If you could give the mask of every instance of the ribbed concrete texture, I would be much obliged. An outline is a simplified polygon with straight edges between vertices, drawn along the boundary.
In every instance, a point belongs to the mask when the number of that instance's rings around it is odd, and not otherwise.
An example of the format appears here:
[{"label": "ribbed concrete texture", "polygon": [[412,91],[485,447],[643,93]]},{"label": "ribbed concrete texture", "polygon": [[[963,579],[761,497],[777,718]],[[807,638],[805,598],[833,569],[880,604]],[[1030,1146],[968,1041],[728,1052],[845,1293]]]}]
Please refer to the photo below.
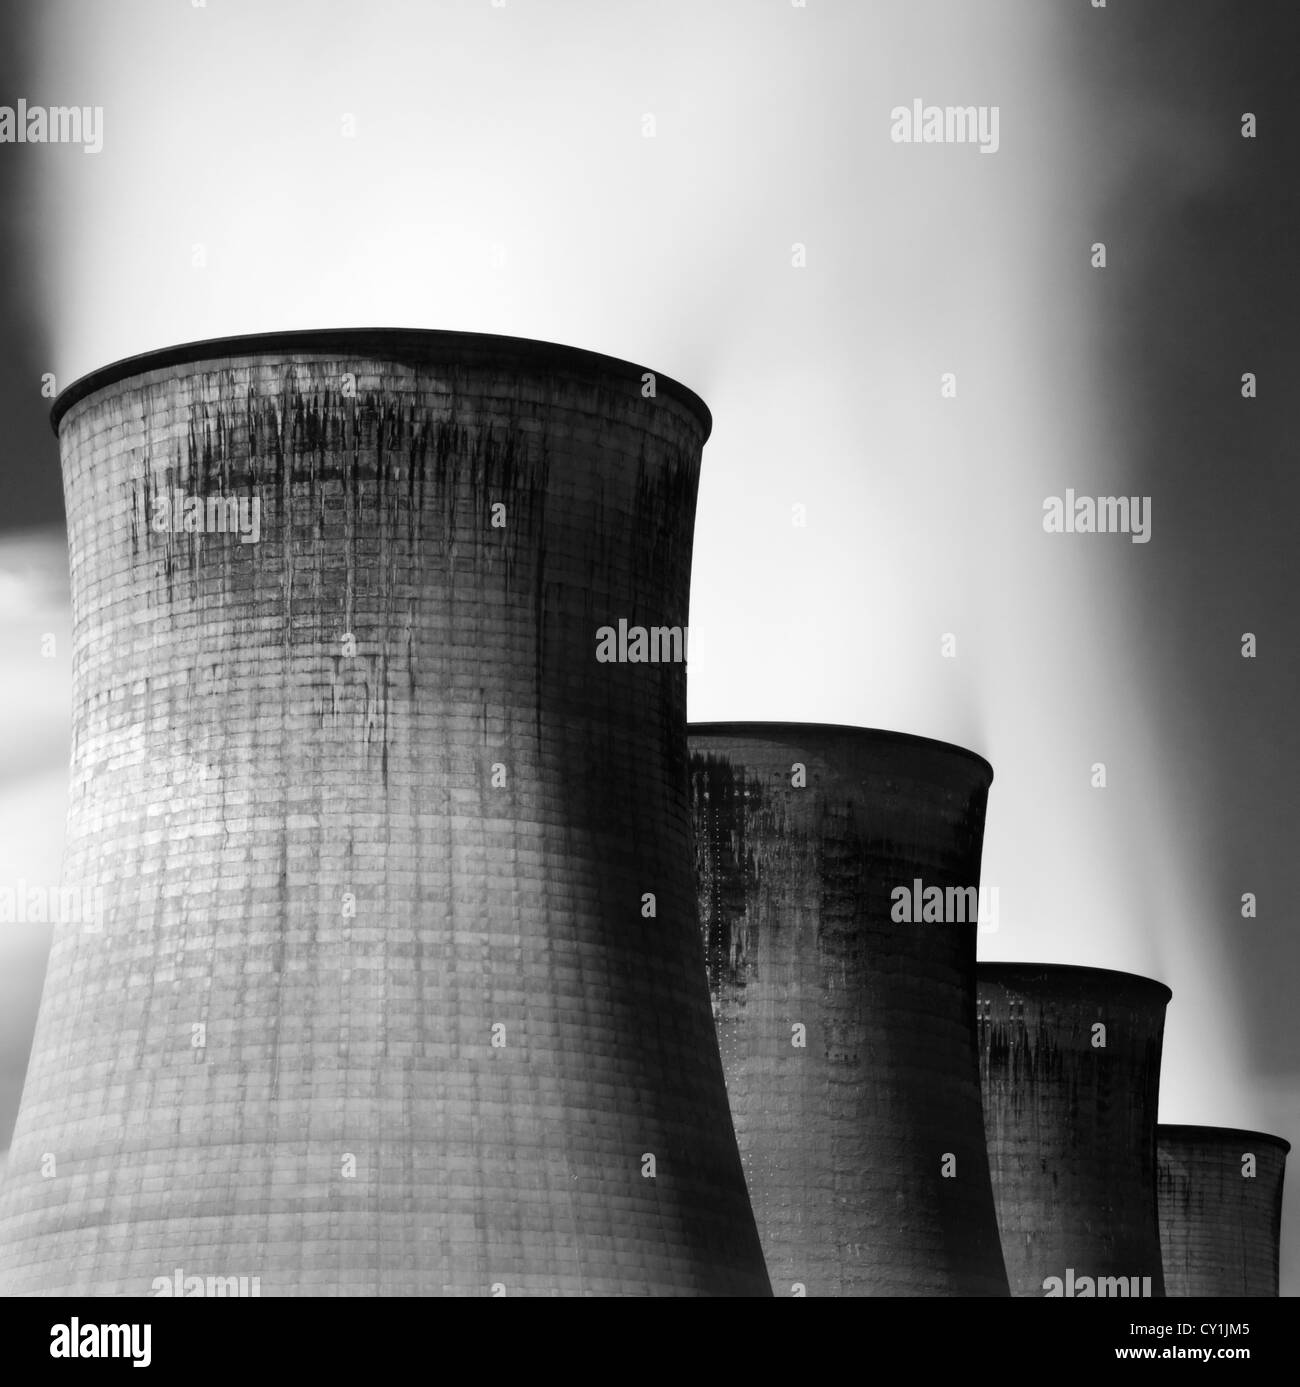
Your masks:
[{"label": "ribbed concrete texture", "polygon": [[1155,1137],[1164,1018],[1171,991],[1161,983],[1126,973],[1064,965],[981,963],[978,972],[981,1075],[989,1154],[1003,1248],[1013,1296],[1163,1296],[1155,1191]]},{"label": "ribbed concrete texture", "polygon": [[[107,897],[102,931],[62,927],[55,937],[0,1221],[0,1288],[7,1291],[141,1293],[206,1277],[260,1277],[260,1294],[769,1294],[727,1103],[694,912],[683,667],[670,635],[654,641],[659,660],[598,661],[598,628],[629,625],[610,653],[648,654],[635,628],[686,626],[696,482],[709,414],[689,391],[608,357],[512,339],[382,330],[294,334],[193,345],[118,364],[73,387],[57,404],[69,526],[75,631],[69,881]],[[219,533],[205,500],[246,502],[244,533]]]},{"label": "ribbed concrete texture", "polygon": [[1285,1163],[1291,1145],[1280,1137],[1252,1131],[1202,1126],[1160,1125],[1157,1130],[1157,1195],[1166,1292],[1169,1296],[1276,1297],[1279,1293],[1279,1249]]},{"label": "ribbed concrete texture", "polygon": [[709,976],[733,1115],[776,1295],[1007,1295],[982,1126],[975,1041],[974,988],[976,919],[974,896],[953,894],[949,911],[913,911],[917,889],[977,888],[990,766],[957,747],[892,733],[831,725],[692,724],[690,738],[698,886]]}]

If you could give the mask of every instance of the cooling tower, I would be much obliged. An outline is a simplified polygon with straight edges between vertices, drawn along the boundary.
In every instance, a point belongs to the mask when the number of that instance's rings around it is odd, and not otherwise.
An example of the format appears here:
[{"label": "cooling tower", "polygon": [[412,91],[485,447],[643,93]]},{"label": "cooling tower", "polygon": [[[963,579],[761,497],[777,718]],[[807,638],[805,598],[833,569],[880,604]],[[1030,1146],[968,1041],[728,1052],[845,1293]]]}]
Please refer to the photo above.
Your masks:
[{"label": "cooling tower", "polygon": [[698,888],[709,978],[733,1117],[776,1295],[1006,1295],[980,1110],[974,1006],[976,902],[990,766],[959,747],[893,733],[832,726],[744,723],[691,725],[690,738]]},{"label": "cooling tower", "polygon": [[359,329],[228,339],[136,357],[81,380],[55,402],[68,516],[74,615],[74,732],[67,879],[105,901],[102,930],[60,926],[55,935],[0,1220],[0,1284],[6,1291],[149,1294],[245,1275],[273,1294],[770,1294],[729,1113],[707,992],[692,873],[683,665],[696,485],[710,415],[691,391],[620,361],[549,344],[465,334]]},{"label": "cooling tower", "polygon": [[1181,1297],[1276,1297],[1279,1293],[1279,1247],[1285,1165],[1290,1144],[1282,1138],[1257,1132],[1215,1127],[1162,1125],[1157,1128],[1157,1194],[1166,1294]]},{"label": "cooling tower", "polygon": [[1163,984],[1122,972],[1060,965],[991,963],[978,968],[981,1075],[989,1155],[1003,1249],[1013,1296],[1163,1296],[1155,1191],[1155,1137],[1164,1015],[1171,993]]}]

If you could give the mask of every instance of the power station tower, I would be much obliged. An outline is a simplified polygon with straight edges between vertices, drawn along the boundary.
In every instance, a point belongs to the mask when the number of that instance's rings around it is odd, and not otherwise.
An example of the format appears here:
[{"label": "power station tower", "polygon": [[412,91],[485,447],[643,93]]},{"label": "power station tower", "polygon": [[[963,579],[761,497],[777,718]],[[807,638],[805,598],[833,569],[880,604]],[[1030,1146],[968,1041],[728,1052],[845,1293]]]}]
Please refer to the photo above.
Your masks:
[{"label": "power station tower", "polygon": [[1007,1295],[984,1141],[976,1047],[974,979],[980,862],[990,767],[983,759],[953,746],[896,733],[808,724],[722,723],[690,727],[691,777],[701,918],[713,1002],[732,1112],[776,1295]]},{"label": "power station tower", "polygon": [[1163,1027],[1170,990],[1161,983],[1126,973],[1066,965],[988,963],[978,968],[980,1059],[988,1149],[1003,1249],[1013,1296],[1164,1295],[1155,1192],[1155,1140]]},{"label": "power station tower", "polygon": [[227,339],[133,357],[78,381],[55,402],[67,503],[74,616],[74,717],[67,881],[104,900],[102,927],[57,929],[0,1214],[0,1289],[6,1292],[160,1294],[193,1278],[260,1277],[261,1294],[769,1294],[730,1116],[707,992],[692,875],[683,664],[698,468],[711,417],[691,391],[624,362],[546,343],[455,333],[346,329]]},{"label": "power station tower", "polygon": [[1285,1166],[1290,1144],[1280,1137],[1252,1131],[1204,1126],[1162,1125],[1157,1128],[1157,1188],[1161,1242],[1167,1295],[1183,1297],[1276,1297],[1279,1293],[1279,1248]]}]

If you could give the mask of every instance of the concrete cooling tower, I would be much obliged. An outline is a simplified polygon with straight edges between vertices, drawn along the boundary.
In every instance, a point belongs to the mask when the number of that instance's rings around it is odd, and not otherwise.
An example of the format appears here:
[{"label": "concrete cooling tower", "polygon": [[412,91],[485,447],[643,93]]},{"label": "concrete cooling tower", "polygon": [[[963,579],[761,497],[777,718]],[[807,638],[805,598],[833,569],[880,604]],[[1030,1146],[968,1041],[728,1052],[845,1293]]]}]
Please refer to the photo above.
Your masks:
[{"label": "concrete cooling tower", "polygon": [[989,1154],[1002,1243],[1013,1295],[1078,1297],[1163,1296],[1155,1194],[1155,1137],[1164,1015],[1171,993],[1162,983],[1120,972],[1062,965],[981,963],[978,975],[981,1074]]},{"label": "concrete cooling tower", "polygon": [[712,995],[733,1117],[776,1295],[1003,1295],[1008,1287],[998,1240],[980,1105],[974,1006],[975,946],[980,859],[991,767],[976,755],[942,743],[886,732],[816,724],[692,724],[690,766],[701,918]]},{"label": "concrete cooling tower", "polygon": [[68,516],[74,616],[74,720],[67,881],[104,905],[101,926],[56,929],[0,1218],[0,1290],[43,1293],[200,1294],[225,1278],[259,1278],[261,1294],[770,1294],[726,1099],[706,984],[692,873],[683,665],[697,475],[710,415],[691,391],[620,361],[550,344],[455,333],[345,330],[219,340],[133,358],[82,379],[55,402]]},{"label": "concrete cooling tower", "polygon": [[1290,1144],[1282,1138],[1257,1132],[1218,1127],[1162,1125],[1157,1128],[1157,1194],[1166,1294],[1181,1297],[1276,1297],[1279,1293],[1279,1248],[1285,1166]]}]

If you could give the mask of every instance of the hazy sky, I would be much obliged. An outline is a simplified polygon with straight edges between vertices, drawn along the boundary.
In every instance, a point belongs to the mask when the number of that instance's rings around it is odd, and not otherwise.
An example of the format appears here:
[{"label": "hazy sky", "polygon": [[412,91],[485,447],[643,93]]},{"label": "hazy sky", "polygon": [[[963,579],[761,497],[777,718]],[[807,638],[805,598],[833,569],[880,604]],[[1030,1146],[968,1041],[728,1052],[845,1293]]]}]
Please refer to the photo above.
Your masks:
[{"label": "hazy sky", "polygon": [[[104,148],[0,145],[0,248],[5,252],[1,393],[8,533],[0,536],[1,876],[41,883],[57,878],[68,748],[66,552],[43,372],[59,384],[121,356],[195,338],[296,327],[394,325],[514,333],[601,350],[672,374],[704,396],[716,420],[703,465],[692,599],[690,716],[831,721],[911,731],[971,746],[994,764],[983,880],[999,889],[999,929],[981,937],[982,956],[1129,968],[1171,985],[1161,1118],[1297,1134],[1296,924],[1285,875],[1297,831],[1293,524],[1300,488],[1283,407],[1297,306],[1289,11],[1217,0],[1154,0],[1096,10],[1083,0],[619,0],[288,3],[283,0],[45,0],[30,31],[0,35],[0,101],[102,106]],[[0,1140],[17,1102],[46,943],[42,928],[5,929],[0,952]],[[1151,540],[1043,533],[1043,501],[1066,492],[1150,497]],[[922,103],[998,107],[998,148],[893,142],[890,110]],[[1300,1290],[1300,1199],[1289,1199],[1283,1290]],[[1241,399],[1241,372],[1258,373],[1259,399]],[[1259,919],[1240,918],[1243,891],[1259,894]],[[1258,634],[1259,659],[1240,658],[1244,631]],[[1242,112],[1258,113],[1259,137],[1241,138]]]}]

